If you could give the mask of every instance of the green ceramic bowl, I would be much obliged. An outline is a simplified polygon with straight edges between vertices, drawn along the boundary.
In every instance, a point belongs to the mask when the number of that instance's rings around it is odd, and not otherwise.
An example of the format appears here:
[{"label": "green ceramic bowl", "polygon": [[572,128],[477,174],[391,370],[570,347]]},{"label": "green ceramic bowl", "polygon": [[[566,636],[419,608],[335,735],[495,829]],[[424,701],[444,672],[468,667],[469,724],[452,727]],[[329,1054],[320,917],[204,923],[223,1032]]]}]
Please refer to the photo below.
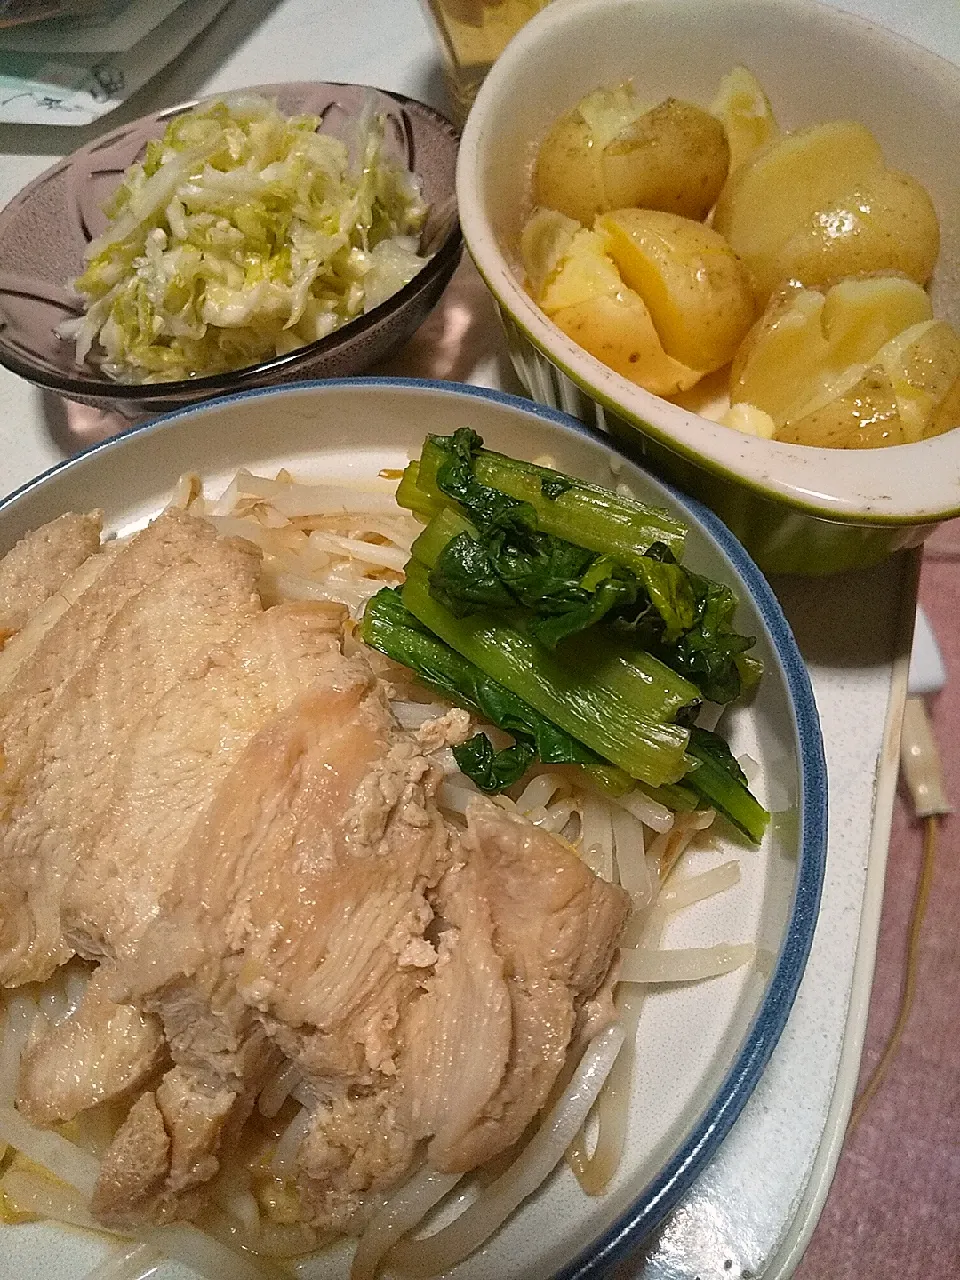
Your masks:
[{"label": "green ceramic bowl", "polygon": [[557,0],[514,39],[485,81],[463,132],[456,187],[465,242],[499,307],[516,369],[533,399],[577,416],[609,432],[655,471],[714,508],[767,572],[829,573],[874,564],[898,549],[919,544],[939,522],[960,514],[960,430],[917,444],[870,450],[835,450],[780,444],[735,432],[636,387],[590,356],[552,324],[524,291],[518,257],[519,232],[530,205],[530,172],[535,150],[555,118],[596,87],[632,77],[641,98],[655,102],[672,95],[709,104],[722,75],[739,63],[749,67],[769,92],[781,124],[789,128],[840,118],[857,119],[875,132],[889,164],[913,174],[930,192],[941,222],[942,250],[932,286],[935,313],[960,327],[960,205],[955,138],[944,122],[960,119],[960,68],[863,19],[802,0],[728,0],[712,6],[697,0]]}]

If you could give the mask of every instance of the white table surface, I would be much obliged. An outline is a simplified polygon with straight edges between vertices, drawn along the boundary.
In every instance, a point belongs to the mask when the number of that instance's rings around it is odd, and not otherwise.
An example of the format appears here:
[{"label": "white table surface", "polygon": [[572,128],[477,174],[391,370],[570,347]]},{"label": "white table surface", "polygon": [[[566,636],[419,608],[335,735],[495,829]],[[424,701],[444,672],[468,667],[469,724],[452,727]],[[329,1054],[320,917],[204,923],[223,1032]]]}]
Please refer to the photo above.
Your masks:
[{"label": "white table surface", "polygon": [[[897,748],[915,596],[916,558],[904,556],[875,571],[813,584],[795,580],[775,583],[810,669],[824,732],[830,784],[830,827],[827,878],[813,949],[795,1007],[768,1069],[730,1136],[693,1189],[656,1237],[616,1273],[624,1280],[777,1280],[791,1274],[813,1229],[835,1167],[855,1086],[870,993],[897,766]],[[92,131],[36,126],[0,126],[0,204],[61,155],[123,120],[196,95],[258,83],[302,79],[364,81],[444,105],[442,76],[418,0],[236,0],[180,60]],[[470,267],[459,272],[438,313],[384,371],[435,374],[516,390],[491,306]],[[63,404],[0,368],[0,493],[10,491],[104,433],[111,425],[88,411],[65,411]],[[837,6],[863,14],[960,63],[960,10],[953,0],[845,0]]]}]

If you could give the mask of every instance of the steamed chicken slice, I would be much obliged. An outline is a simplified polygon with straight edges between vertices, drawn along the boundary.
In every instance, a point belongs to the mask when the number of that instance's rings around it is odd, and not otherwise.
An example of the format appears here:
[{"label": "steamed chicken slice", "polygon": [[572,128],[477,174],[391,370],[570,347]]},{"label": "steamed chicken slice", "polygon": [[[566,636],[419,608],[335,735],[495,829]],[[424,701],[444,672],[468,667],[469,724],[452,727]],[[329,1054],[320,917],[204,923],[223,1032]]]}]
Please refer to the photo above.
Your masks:
[{"label": "steamed chicken slice", "polygon": [[104,635],[118,611],[167,569],[189,556],[196,537],[212,540],[212,532],[201,520],[170,510],[112,555],[104,572],[98,575],[44,635],[0,692],[0,738],[4,745],[5,767],[0,786],[9,789],[27,767],[57,711],[57,703],[75,674],[103,644]]},{"label": "steamed chicken slice", "polygon": [[455,711],[411,735],[397,727],[368,663],[340,652],[340,610],[297,604],[263,612],[256,586],[258,555],[189,516],[171,511],[110,559],[34,642],[0,695],[0,728],[11,745],[3,844],[7,979],[16,984],[77,950],[102,962],[75,1014],[32,1043],[23,1061],[20,1106],[41,1123],[55,1123],[98,1101],[137,1092],[171,1058],[162,1081],[136,1098],[103,1163],[93,1210],[108,1225],[196,1215],[225,1148],[232,1146],[266,1080],[284,1059],[295,1061],[315,1102],[297,1157],[305,1214],[318,1226],[348,1227],[412,1168],[424,1138],[437,1167],[467,1169],[511,1145],[546,1101],[611,965],[626,906],[620,890],[599,881],[563,844],[483,800],[472,807],[464,837],[441,818],[434,797],[441,774],[427,754],[464,736],[468,718]]},{"label": "steamed chicken slice", "polygon": [[201,1075],[178,1065],[169,1070],[155,1090],[146,1090],[137,1098],[103,1158],[91,1203],[92,1213],[101,1223],[116,1229],[135,1228],[145,1223],[194,1218],[203,1206],[205,1185],[218,1171],[220,1148],[236,1139],[251,1110],[255,1094],[276,1060],[261,1028],[252,1025],[248,1022],[229,1028],[225,1038],[203,1039],[208,1046],[210,1069]]},{"label": "steamed chicken slice", "polygon": [[161,897],[171,884],[178,852],[255,734],[340,659],[339,633],[346,613],[339,605],[296,602],[253,613],[231,640],[211,650],[144,716],[130,740],[116,783],[116,796],[100,830],[96,847],[75,869],[64,895],[65,926],[74,942],[87,952],[121,955],[157,914]]},{"label": "steamed chicken slice", "polygon": [[512,1018],[503,961],[494,948],[490,915],[462,848],[455,848],[456,860],[430,899],[445,925],[438,941],[436,966],[423,968],[422,989],[407,1004],[396,1038],[399,1049],[394,1069],[371,1082],[348,1087],[315,1108],[297,1157],[302,1200],[316,1226],[353,1231],[375,1195],[391,1190],[410,1169],[420,1140],[434,1137],[427,1151],[431,1161],[458,1142],[496,1091],[506,1071],[512,1044]]},{"label": "steamed chicken slice", "polygon": [[[262,608],[255,588],[260,556],[251,545],[218,538],[207,526],[187,516],[169,514],[142,533],[49,632],[6,691],[7,699],[17,689],[37,714],[28,727],[14,710],[6,717],[5,766],[0,778],[7,819],[0,834],[0,865],[3,874],[0,974],[7,985],[45,978],[74,951],[62,933],[61,906],[65,883],[95,850],[101,827],[116,795],[117,778],[126,762],[128,745],[143,718],[210,648],[228,639],[244,619]],[[72,625],[78,613],[90,621],[91,598],[111,597],[120,604],[93,642],[77,637]],[[53,689],[40,684],[42,668],[61,668],[62,678]],[[65,654],[77,658],[70,668],[64,668]],[[132,581],[135,564],[140,586]]]},{"label": "steamed chicken slice", "polygon": [[111,541],[104,546],[99,553],[89,556],[39,607],[32,611],[21,629],[7,639],[0,652],[0,695],[14,680],[18,672],[28,661],[46,636],[66,613],[94,583],[99,576],[111,568],[114,559],[121,545]]},{"label": "steamed chicken slice", "polygon": [[439,937],[437,965],[425,982],[425,994],[412,1006],[405,1023],[401,1068],[404,1108],[416,1138],[430,1138],[429,1161],[442,1168],[496,1092],[507,1070],[513,1035],[513,1019],[504,960],[494,945],[490,908],[480,889],[480,873],[471,858],[450,869],[438,888],[435,906],[446,927]]},{"label": "steamed chicken slice", "polygon": [[[63,897],[63,921],[72,944],[88,955],[109,957],[123,954],[158,912],[159,902],[175,871],[177,852],[254,734],[340,657],[339,634],[345,612],[337,605],[304,603],[279,606],[251,617],[233,640],[210,651],[190,673],[165,693],[154,711],[142,720],[128,745],[117,783],[117,797],[101,828],[96,846],[70,876]],[[155,1023],[131,1008],[107,1010],[98,996],[93,1023],[86,998],[73,1016],[31,1049],[31,1069],[21,1080],[20,1106],[33,1115],[69,1119],[80,1110],[126,1090],[133,1078],[116,1072],[113,1062],[145,1059]],[[78,1055],[77,1071],[62,1071],[61,1058],[65,1043]],[[102,978],[90,986],[106,988]]]},{"label": "steamed chicken slice", "polygon": [[102,520],[102,512],[96,511],[86,515],[68,513],[28,533],[0,561],[0,646],[23,627],[29,618],[45,601],[62,587],[86,559],[99,551]]},{"label": "steamed chicken slice", "polygon": [[301,1186],[316,1225],[349,1229],[369,1204],[369,1196],[389,1189],[407,1169],[413,1142],[427,1139],[426,1163],[443,1172],[466,1172],[492,1159],[515,1143],[546,1102],[587,1019],[596,1016],[597,996],[607,982],[629,904],[624,892],[598,879],[563,842],[483,798],[472,803],[456,860],[431,898],[442,922],[436,965],[424,973],[423,994],[408,1004],[399,1029],[398,1071],[371,1090],[353,1091],[317,1108],[300,1152]]},{"label": "steamed chicken slice", "polygon": [[32,1039],[22,1056],[19,1081],[18,1109],[34,1124],[45,1127],[64,1123],[92,1105],[128,1094],[145,1084],[163,1060],[164,1040],[158,1020],[127,1005],[119,1006],[110,999],[102,970],[91,978],[75,1011],[43,1035]]},{"label": "steamed chicken slice", "polygon": [[[488,911],[493,945],[501,960],[511,1014],[511,1044],[505,1068],[495,1090],[473,1114],[459,1136],[428,1148],[429,1161],[443,1172],[464,1171],[482,1164],[514,1143],[544,1104],[566,1061],[581,1009],[598,991],[609,972],[630,904],[625,892],[601,880],[558,839],[481,797],[469,805],[465,851],[476,882],[476,900]],[[410,1090],[420,1088],[416,1073],[407,1073]]]},{"label": "steamed chicken slice", "polygon": [[[124,992],[160,1015],[176,1066],[163,1085],[175,1083],[192,1131],[205,1134],[204,1157],[194,1156],[197,1184],[210,1175],[222,1135],[244,1118],[269,1063],[267,1051],[250,1054],[249,1047],[266,1028],[318,1089],[342,1093],[351,1085],[365,1087],[394,1072],[395,1032],[402,1007],[417,993],[420,971],[435,955],[422,934],[432,914],[424,891],[441,876],[449,856],[449,834],[431,799],[439,777],[409,736],[398,731],[366,665],[346,659],[257,735],[231,772],[179,858],[173,887],[156,922],[121,969]],[[124,1221],[135,1215],[160,1218],[188,1210],[190,1186],[171,1165],[165,1184],[133,1204],[109,1200],[109,1188],[131,1183],[117,1163],[132,1149],[125,1125],[104,1165],[96,1206],[104,1221]],[[170,1107],[163,1111],[175,1151],[178,1139]]]}]

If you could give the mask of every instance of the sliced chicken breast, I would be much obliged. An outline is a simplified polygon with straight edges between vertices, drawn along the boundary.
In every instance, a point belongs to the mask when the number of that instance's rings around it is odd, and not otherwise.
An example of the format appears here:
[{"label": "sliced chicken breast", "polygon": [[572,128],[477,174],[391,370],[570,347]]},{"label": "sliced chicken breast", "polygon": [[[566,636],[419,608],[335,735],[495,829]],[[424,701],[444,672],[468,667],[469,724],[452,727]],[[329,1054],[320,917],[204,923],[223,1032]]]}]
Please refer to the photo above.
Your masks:
[{"label": "sliced chicken breast", "polygon": [[62,587],[86,559],[100,551],[102,512],[95,511],[85,515],[68,513],[27,534],[0,561],[0,647],[12,636],[20,630],[45,601]]}]

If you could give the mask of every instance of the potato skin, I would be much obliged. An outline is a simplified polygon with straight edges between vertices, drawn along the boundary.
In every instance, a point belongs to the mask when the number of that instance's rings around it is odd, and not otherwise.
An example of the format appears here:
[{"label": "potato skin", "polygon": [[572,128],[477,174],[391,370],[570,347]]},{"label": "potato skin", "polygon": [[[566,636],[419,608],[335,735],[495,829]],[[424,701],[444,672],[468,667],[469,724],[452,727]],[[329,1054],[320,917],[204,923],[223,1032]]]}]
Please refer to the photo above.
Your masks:
[{"label": "potato skin", "polygon": [[863,277],[879,271],[899,271],[922,287],[929,281],[939,253],[940,236],[937,215],[930,198],[917,181],[905,174],[885,168],[856,185],[846,196],[810,216],[785,243],[769,264],[769,274],[764,274],[765,287],[773,288],[787,280],[796,280],[811,286],[827,286],[847,277]]},{"label": "potato skin", "polygon": [[922,285],[928,281],[939,251],[939,229],[936,213],[927,194],[913,178],[886,167],[878,144],[868,130],[854,122],[835,121],[790,133],[760,149],[735,171],[716,204],[713,223],[747,265],[760,306],[786,284],[828,285],[846,277],[898,270]]},{"label": "potato skin", "polygon": [[881,368],[873,368],[866,371],[853,387],[827,404],[778,429],[774,438],[780,442],[818,447],[853,449],[875,448],[905,443],[897,401],[889,376]]},{"label": "potato skin", "polygon": [[670,396],[695,384],[701,376],[700,372],[686,367],[664,352],[647,308],[634,292],[626,288],[618,294],[598,297],[553,312],[551,318],[571,339],[614,371],[639,386],[657,395]]},{"label": "potato skin", "polygon": [[640,206],[668,211],[699,220],[705,217],[714,204],[727,176],[730,152],[723,124],[701,108],[678,99],[669,99],[636,118],[605,144],[595,137],[589,124],[576,108],[556,121],[539,149],[534,172],[534,201],[590,225],[597,213],[625,206]]},{"label": "potato skin", "polygon": [[729,362],[753,321],[754,307],[749,281],[740,261],[718,233],[703,224],[665,211],[622,209],[598,217],[596,227],[605,236],[607,248],[626,284],[645,300],[666,353],[688,366],[709,373]]},{"label": "potato skin", "polygon": [[695,104],[670,98],[640,117],[607,146],[602,156],[602,170],[607,209],[637,207],[673,213],[697,221],[704,219],[714,205],[726,179],[730,161],[730,147],[722,123]]},{"label": "potato skin", "polygon": [[960,426],[960,374],[958,374],[927,422],[924,438],[928,439]]},{"label": "potato skin", "polygon": [[936,320],[923,326],[916,326],[901,338],[893,367],[895,371],[894,381],[911,389],[900,399],[900,410],[906,440],[911,441],[928,438],[960,426],[960,334],[946,321]]},{"label": "potato skin", "polygon": [[586,225],[591,224],[596,213],[607,206],[603,180],[601,149],[595,146],[590,126],[574,109],[555,123],[539,149],[534,172],[534,196],[537,204],[560,212]]}]

